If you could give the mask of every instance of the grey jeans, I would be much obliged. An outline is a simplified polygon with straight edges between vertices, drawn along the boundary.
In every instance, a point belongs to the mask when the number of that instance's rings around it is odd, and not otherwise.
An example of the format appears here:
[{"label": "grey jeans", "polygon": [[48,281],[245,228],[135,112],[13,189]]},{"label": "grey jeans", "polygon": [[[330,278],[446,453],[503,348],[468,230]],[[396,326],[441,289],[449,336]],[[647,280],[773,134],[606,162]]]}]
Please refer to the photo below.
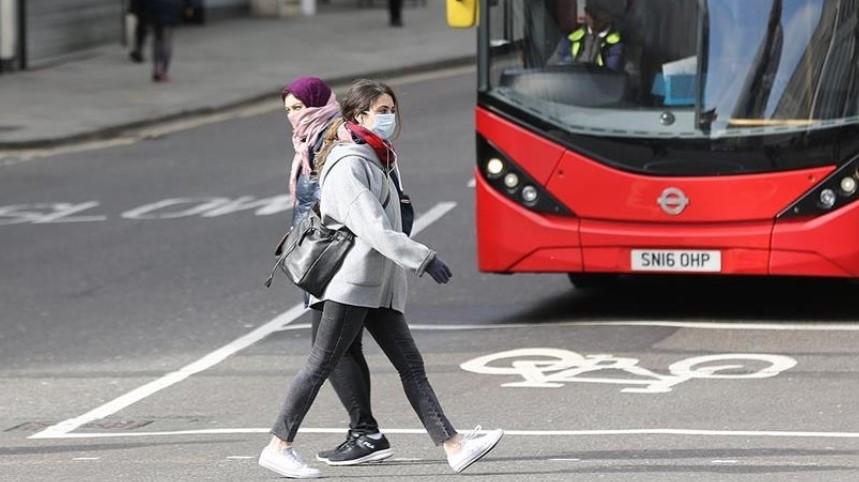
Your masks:
[{"label": "grey jeans", "polygon": [[293,441],[300,425],[316,397],[320,388],[344,354],[365,327],[372,336],[399,373],[406,396],[434,443],[440,445],[457,433],[445,415],[435,394],[427,379],[423,360],[402,313],[386,308],[366,308],[326,301],[313,347],[305,365],[290,383],[281,411],[271,431],[273,435],[287,442]]}]

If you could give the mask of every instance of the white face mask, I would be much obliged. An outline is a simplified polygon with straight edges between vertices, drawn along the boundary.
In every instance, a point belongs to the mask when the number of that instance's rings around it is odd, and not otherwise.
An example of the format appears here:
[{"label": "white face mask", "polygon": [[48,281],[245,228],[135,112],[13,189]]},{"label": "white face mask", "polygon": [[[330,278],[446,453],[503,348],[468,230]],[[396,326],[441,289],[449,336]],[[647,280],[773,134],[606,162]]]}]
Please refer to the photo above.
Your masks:
[{"label": "white face mask", "polygon": [[376,114],[375,123],[371,130],[380,136],[385,139],[390,139],[395,134],[397,123],[396,118],[396,114]]}]

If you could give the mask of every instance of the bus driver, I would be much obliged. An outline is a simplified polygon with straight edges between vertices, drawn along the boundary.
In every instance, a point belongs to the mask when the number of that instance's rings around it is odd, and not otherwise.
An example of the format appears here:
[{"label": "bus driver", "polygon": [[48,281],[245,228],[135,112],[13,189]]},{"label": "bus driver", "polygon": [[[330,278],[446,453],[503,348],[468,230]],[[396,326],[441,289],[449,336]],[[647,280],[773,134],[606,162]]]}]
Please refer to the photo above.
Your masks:
[{"label": "bus driver", "polygon": [[581,26],[560,41],[555,51],[546,63],[550,65],[581,64],[587,64],[605,67],[615,71],[622,71],[624,66],[624,42],[620,31],[616,28],[615,23],[617,19],[624,15],[626,8],[626,0],[589,0],[585,8],[586,18],[586,24]]}]

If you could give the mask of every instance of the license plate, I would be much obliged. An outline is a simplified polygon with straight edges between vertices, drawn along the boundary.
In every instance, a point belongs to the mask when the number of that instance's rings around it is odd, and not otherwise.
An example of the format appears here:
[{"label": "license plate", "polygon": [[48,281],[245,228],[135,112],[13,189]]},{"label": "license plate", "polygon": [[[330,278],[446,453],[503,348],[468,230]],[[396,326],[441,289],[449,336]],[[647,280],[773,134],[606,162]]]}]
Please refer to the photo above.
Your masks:
[{"label": "license plate", "polygon": [[721,272],[721,252],[717,250],[652,250],[632,249],[631,254],[631,266],[633,271],[674,272]]}]

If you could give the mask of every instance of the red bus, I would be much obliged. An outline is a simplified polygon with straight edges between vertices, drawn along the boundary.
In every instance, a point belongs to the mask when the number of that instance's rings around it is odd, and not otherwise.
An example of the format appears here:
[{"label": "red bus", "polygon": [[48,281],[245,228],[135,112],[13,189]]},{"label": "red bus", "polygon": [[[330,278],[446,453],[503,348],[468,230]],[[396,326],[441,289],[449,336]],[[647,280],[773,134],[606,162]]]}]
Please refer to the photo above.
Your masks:
[{"label": "red bus", "polygon": [[[624,273],[707,273],[729,275],[859,276],[859,74],[859,0],[488,0],[449,0],[448,21],[453,27],[478,23],[478,74],[476,198],[479,270],[497,273],[568,272],[574,283],[585,283]],[[591,44],[574,45],[583,32],[591,36]],[[591,57],[575,56],[589,49]]]}]

